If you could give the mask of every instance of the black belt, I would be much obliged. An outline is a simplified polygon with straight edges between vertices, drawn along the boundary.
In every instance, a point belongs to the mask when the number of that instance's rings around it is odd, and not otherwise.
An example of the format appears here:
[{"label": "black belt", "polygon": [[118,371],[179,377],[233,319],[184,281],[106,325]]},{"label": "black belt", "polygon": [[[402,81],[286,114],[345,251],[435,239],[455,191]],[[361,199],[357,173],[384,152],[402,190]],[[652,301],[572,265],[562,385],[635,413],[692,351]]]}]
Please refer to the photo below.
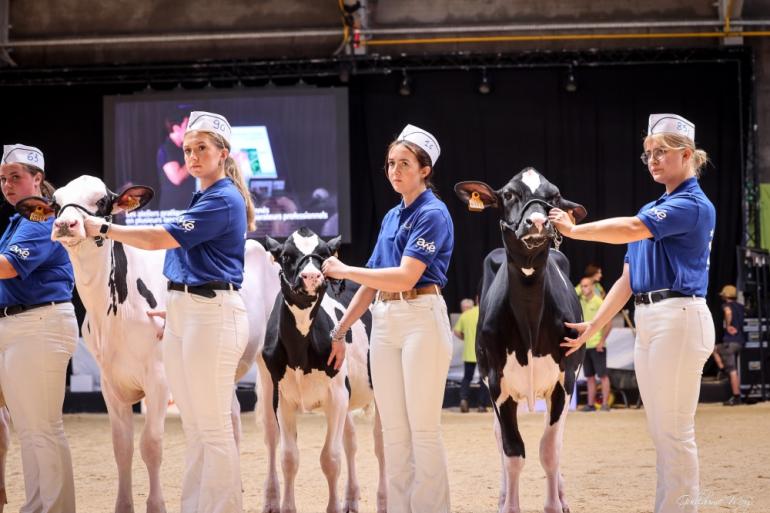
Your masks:
[{"label": "black belt", "polygon": [[61,300],[59,301],[53,301],[42,303],[30,305],[14,305],[0,308],[0,318],[6,317],[19,314],[24,312],[38,308],[59,304],[65,303],[69,303],[69,300]]},{"label": "black belt", "polygon": [[668,289],[634,294],[634,299],[635,305],[655,303],[670,298],[681,298],[685,297],[694,298],[699,297],[691,294],[686,294],[676,291]]},{"label": "black belt", "polygon": [[240,289],[239,286],[226,282],[210,282],[194,286],[177,283],[169,281],[166,289],[184,292],[201,296],[203,297],[212,298],[216,296],[215,290],[232,290],[236,291]]}]

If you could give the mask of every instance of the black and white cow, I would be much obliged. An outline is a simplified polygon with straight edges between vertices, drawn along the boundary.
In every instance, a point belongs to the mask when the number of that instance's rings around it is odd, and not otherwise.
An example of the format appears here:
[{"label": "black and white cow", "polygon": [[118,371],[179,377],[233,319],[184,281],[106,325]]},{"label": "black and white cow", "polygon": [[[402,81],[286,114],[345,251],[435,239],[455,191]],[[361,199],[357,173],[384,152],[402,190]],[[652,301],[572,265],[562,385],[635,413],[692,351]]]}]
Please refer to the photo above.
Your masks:
[{"label": "black and white cow", "polygon": [[[340,506],[337,496],[337,482],[341,468],[341,449],[343,444],[348,468],[348,478],[342,512],[358,512],[359,487],[356,476],[354,458],[356,448],[354,424],[350,413],[353,409],[374,407],[374,400],[368,365],[368,347],[372,316],[368,312],[353,325],[346,338],[347,345],[345,362],[339,371],[327,364],[331,349],[330,331],[342,316],[353,295],[350,288],[335,294],[321,272],[322,261],[336,253],[340,243],[339,237],[325,242],[309,229],[301,227],[282,244],[267,236],[265,245],[281,266],[281,292],[277,298],[269,319],[262,357],[273,384],[273,421],[277,420],[280,430],[284,493],[281,513],[295,513],[294,481],[299,462],[295,416],[297,412],[323,410],[327,419],[327,433],[320,459],[321,467],[328,481],[329,493],[326,513],[340,513]],[[375,449],[380,465],[377,512],[385,512],[385,488],[381,428],[378,415],[375,411]],[[278,513],[279,493],[276,471],[273,464],[269,470],[267,488],[271,489],[272,504],[265,504],[265,512]],[[267,449],[274,455],[276,441]]]},{"label": "black and white cow", "polygon": [[[132,187],[118,195],[112,193],[100,179],[90,176],[81,176],[55,191],[53,202],[32,198],[20,201],[15,208],[32,221],[56,215],[51,237],[64,245],[72,262],[78,294],[86,310],[86,317],[81,330],[86,345],[98,363],[101,371],[101,387],[110,418],[114,454],[118,469],[118,492],[115,509],[117,513],[134,512],[132,492],[133,418],[132,404],[145,398],[146,416],[140,444],[141,453],[149,475],[148,513],[165,513],[160,477],[164,423],[170,397],[162,359],[162,321],[147,316],[147,310],[165,310],[167,279],[162,275],[165,252],[141,250],[109,239],[99,241],[85,235],[83,224],[84,212],[105,216],[139,208],[151,199],[152,190],[141,186]],[[244,259],[244,279],[241,291],[248,313],[250,333],[247,346],[237,368],[236,381],[249,370],[262,347],[267,316],[278,291],[278,273],[270,257],[259,243],[250,239],[246,244]],[[237,441],[240,427],[240,409],[234,392],[232,416]]]},{"label": "black and white cow", "polygon": [[494,190],[483,182],[460,182],[455,187],[456,193],[473,211],[495,206],[499,211],[504,249],[495,250],[485,260],[476,345],[479,369],[489,388],[496,414],[495,431],[503,462],[500,502],[500,512],[519,513],[518,483],[525,456],[524,445],[517,426],[517,404],[525,400],[532,410],[536,397],[547,401],[546,426],[540,445],[540,460],[547,477],[546,513],[567,513],[569,509],[565,497],[559,463],[566,412],[584,350],[565,356],[560,344],[566,336],[575,336],[575,332],[565,328],[564,323],[582,321],[582,311],[576,294],[569,281],[568,262],[561,252],[549,249],[551,240],[557,237],[557,231],[548,223],[547,212],[553,206],[568,211],[579,221],[587,214],[583,207],[562,198],[558,189],[533,168],[525,168],[499,190]]}]

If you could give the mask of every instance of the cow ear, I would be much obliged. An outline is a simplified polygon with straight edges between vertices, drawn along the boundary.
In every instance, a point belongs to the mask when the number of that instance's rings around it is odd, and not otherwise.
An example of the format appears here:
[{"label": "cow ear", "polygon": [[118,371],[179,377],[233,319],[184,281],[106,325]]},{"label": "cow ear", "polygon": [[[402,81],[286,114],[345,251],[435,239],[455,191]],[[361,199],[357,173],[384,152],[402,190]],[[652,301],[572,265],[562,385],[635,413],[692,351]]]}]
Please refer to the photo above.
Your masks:
[{"label": "cow ear", "polygon": [[581,221],[587,216],[587,212],[584,206],[562,198],[560,198],[557,205],[559,209],[566,211],[570,213],[574,219],[575,224]]},{"label": "cow ear", "polygon": [[36,196],[31,196],[20,199],[16,204],[15,209],[22,217],[34,222],[40,222],[45,221],[55,216],[55,211],[49,200],[45,198]]},{"label": "cow ear", "polygon": [[265,241],[264,246],[271,254],[277,262],[282,252],[282,244],[277,241],[269,236],[265,235]]},{"label": "cow ear", "polygon": [[146,186],[136,185],[127,188],[113,199],[112,204],[111,214],[116,214],[124,212],[129,212],[141,208],[151,201],[154,195],[153,189]]},{"label": "cow ear", "polygon": [[460,200],[467,205],[470,211],[481,211],[489,207],[493,207],[497,208],[499,205],[497,194],[490,186],[483,182],[475,181],[464,181],[458,183],[454,186],[454,190]]},{"label": "cow ear", "polygon": [[338,251],[341,245],[341,236],[337,236],[329,240],[327,243],[330,252],[333,256],[337,256]]}]

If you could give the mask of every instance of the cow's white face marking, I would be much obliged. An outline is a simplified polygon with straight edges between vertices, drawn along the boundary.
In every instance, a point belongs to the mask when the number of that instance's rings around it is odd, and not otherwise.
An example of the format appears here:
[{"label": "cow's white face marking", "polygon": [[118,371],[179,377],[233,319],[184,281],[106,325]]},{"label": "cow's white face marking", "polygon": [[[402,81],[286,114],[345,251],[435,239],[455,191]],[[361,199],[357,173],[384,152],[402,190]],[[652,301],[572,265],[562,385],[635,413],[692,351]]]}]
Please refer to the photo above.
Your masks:
[{"label": "cow's white face marking", "polygon": [[524,184],[528,186],[532,193],[534,194],[537,189],[541,184],[540,176],[535,170],[531,169],[523,174],[521,180]]},{"label": "cow's white face marking", "polygon": [[292,305],[287,302],[285,302],[292,314],[294,318],[297,329],[303,336],[307,336],[312,325],[312,320],[310,316],[311,313],[315,304],[315,300],[308,308],[302,309],[295,305]]},{"label": "cow's white face marking", "polygon": [[318,236],[314,234],[311,236],[306,237],[298,234],[296,232],[292,234],[293,241],[296,247],[305,255],[311,254],[319,244],[319,240]]},{"label": "cow's white face marking", "polygon": [[525,276],[531,276],[535,272],[534,268],[522,268],[520,269]]}]

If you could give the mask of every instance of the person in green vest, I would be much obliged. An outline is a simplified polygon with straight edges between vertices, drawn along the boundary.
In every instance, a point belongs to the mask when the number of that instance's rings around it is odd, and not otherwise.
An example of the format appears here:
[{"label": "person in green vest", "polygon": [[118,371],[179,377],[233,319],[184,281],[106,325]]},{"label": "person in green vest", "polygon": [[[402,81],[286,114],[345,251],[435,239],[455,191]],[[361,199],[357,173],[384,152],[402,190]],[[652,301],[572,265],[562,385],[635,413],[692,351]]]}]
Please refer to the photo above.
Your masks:
[{"label": "person in green vest", "polygon": [[[464,341],[463,357],[464,365],[464,376],[461,383],[460,396],[460,409],[462,413],[468,413],[469,406],[470,385],[475,373],[477,362],[475,347],[476,339],[476,331],[479,315],[479,307],[471,298],[461,300],[461,314],[453,329],[456,336]],[[478,412],[487,412],[486,406],[489,402],[489,395],[486,387],[481,380],[478,395]]]},{"label": "person in green vest", "polygon": [[[602,389],[602,400],[601,411],[611,411],[608,403],[610,387],[609,378],[607,371],[605,343],[611,329],[611,324],[607,323],[605,327],[593,335],[586,343],[586,351],[583,364],[583,371],[587,380],[588,396],[587,404],[582,408],[584,412],[595,411],[596,389],[596,375],[600,378]],[[584,276],[579,283],[580,291],[580,301],[585,322],[589,322],[594,319],[603,301],[601,297],[596,293],[594,277],[590,276]]]}]

